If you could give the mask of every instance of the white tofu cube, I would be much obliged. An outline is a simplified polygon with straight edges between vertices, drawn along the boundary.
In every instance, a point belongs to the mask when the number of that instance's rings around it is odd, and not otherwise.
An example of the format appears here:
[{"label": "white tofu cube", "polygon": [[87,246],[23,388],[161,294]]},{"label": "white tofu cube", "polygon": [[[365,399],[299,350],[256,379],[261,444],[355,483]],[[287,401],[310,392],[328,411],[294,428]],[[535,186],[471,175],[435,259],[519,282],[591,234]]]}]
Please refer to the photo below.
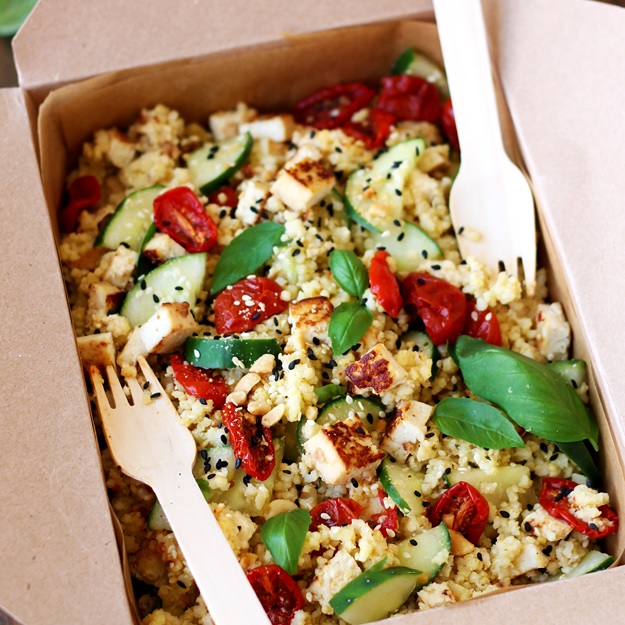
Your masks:
[{"label": "white tofu cube", "polygon": [[250,123],[245,123],[240,126],[240,132],[250,132],[251,136],[256,139],[270,139],[277,142],[281,142],[290,141],[292,137],[295,123],[291,114],[281,114],[273,116],[262,116]]},{"label": "white tofu cube", "polygon": [[431,583],[422,588],[418,593],[419,607],[422,609],[431,609],[445,605],[455,603],[455,598],[447,582],[441,582],[439,583]]},{"label": "white tofu cube", "polygon": [[287,168],[292,166],[301,161],[306,160],[320,161],[322,157],[322,153],[319,147],[312,143],[305,143],[300,145],[296,152],[285,165]]},{"label": "white tofu cube", "polygon": [[89,285],[87,300],[86,323],[86,327],[94,329],[100,327],[102,321],[109,313],[118,309],[125,295],[124,291],[106,282],[97,282]]},{"label": "white tofu cube", "polygon": [[267,184],[257,180],[246,180],[241,185],[239,198],[235,216],[243,223],[250,226],[256,224],[259,218],[260,213],[269,194],[269,189]]},{"label": "white tofu cube", "polygon": [[388,425],[381,443],[380,447],[400,462],[405,462],[410,454],[417,448],[417,442],[424,442],[427,431],[427,422],[433,413],[433,407],[421,402],[400,400],[397,405],[396,415]]},{"label": "white tofu cube", "polygon": [[535,536],[542,537],[551,542],[555,542],[566,538],[572,530],[571,526],[564,521],[551,516],[542,506],[536,504],[534,510],[526,516],[523,522],[524,528],[532,532]]},{"label": "white tofu cube", "polygon": [[112,333],[111,332],[102,333],[79,337],[77,339],[77,345],[82,364],[85,369],[89,371],[90,366],[95,366],[100,369],[115,365],[115,346]]},{"label": "white tofu cube", "polygon": [[539,304],[536,317],[537,341],[538,348],[541,354],[550,361],[567,359],[570,345],[570,327],[565,317],[562,307],[560,303],[553,303],[551,304]]},{"label": "white tofu cube", "polygon": [[335,555],[321,566],[316,569],[314,578],[307,590],[312,594],[313,600],[318,601],[322,607],[328,606],[331,599],[346,585],[361,574],[361,570],[355,559],[345,549],[339,549]]},{"label": "white tofu cube", "polygon": [[514,576],[524,575],[529,572],[546,567],[549,562],[549,557],[544,554],[539,546],[535,543],[525,543],[519,555],[513,560]]},{"label": "white tofu cube", "polygon": [[209,120],[210,129],[216,141],[224,141],[234,137],[239,134],[241,125],[252,121],[257,117],[257,113],[254,109],[248,108],[244,103],[239,103],[235,110],[225,111],[220,111],[210,115]]},{"label": "white tofu cube", "polygon": [[377,468],[385,454],[374,445],[371,437],[366,431],[358,416],[354,415],[345,420],[324,426],[321,430],[304,444],[304,449],[311,459],[322,480],[328,484],[345,484],[353,478],[367,481],[374,477]]},{"label": "white tofu cube", "polygon": [[390,352],[383,343],[378,343],[357,361],[346,368],[346,374],[350,381],[358,392],[371,391],[377,394],[381,394],[405,381],[408,377],[406,372],[396,361]]},{"label": "white tofu cube", "polygon": [[128,365],[134,365],[139,355],[171,353],[181,345],[197,328],[197,324],[190,312],[188,303],[165,303],[142,325],[134,329],[118,359],[118,364],[122,367]]},{"label": "white tofu cube", "polygon": [[329,344],[328,330],[329,320],[334,308],[329,299],[325,297],[313,297],[289,303],[289,322],[291,326],[291,335],[289,342],[294,343],[295,349],[306,349],[307,344],[312,345],[314,337],[328,344]]},{"label": "white tofu cube", "polygon": [[330,193],[335,183],[334,174],[320,163],[311,159],[304,159],[292,165],[284,167],[280,172],[277,179],[271,187],[271,192],[279,197],[287,207],[296,212],[304,212],[316,204]]},{"label": "white tofu cube", "polygon": [[142,253],[150,262],[156,265],[162,264],[169,260],[185,255],[186,251],[183,247],[166,234],[158,232],[154,235],[143,248]]},{"label": "white tofu cube", "polygon": [[100,267],[103,271],[102,274],[102,280],[121,289],[126,289],[132,282],[134,272],[138,259],[138,253],[120,244],[116,251],[106,254],[103,258]]}]

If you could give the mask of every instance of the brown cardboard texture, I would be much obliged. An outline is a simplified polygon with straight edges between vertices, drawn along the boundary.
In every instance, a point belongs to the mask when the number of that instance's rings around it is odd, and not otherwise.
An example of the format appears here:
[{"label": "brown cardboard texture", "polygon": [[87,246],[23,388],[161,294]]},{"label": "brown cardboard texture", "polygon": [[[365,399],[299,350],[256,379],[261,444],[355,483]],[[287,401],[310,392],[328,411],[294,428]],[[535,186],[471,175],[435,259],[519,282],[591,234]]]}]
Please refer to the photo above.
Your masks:
[{"label": "brown cardboard texture", "polygon": [[[0,260],[4,287],[0,304],[9,314],[0,341],[7,358],[0,376],[3,418],[12,428],[3,427],[0,529],[14,546],[0,572],[0,604],[25,623],[131,623],[84,391],[57,259],[48,227],[31,139],[34,116],[27,116],[29,97],[16,90],[0,97],[3,162],[16,162],[15,173],[1,173],[0,207],[11,227],[0,230],[5,249],[16,251]],[[503,0],[486,6],[508,101],[538,199],[547,260],[552,272],[553,295],[563,302],[575,333],[575,355],[589,359],[593,373],[592,402],[601,426],[603,467],[608,490],[621,517],[625,512],[625,482],[623,476],[623,425],[619,418],[625,406],[620,363],[613,347],[625,333],[614,322],[614,306],[606,305],[606,293],[623,292],[625,278],[617,274],[623,226],[610,199],[625,195],[620,163],[614,150],[618,142],[609,125],[620,109],[617,92],[606,94],[601,85],[616,85],[625,68],[624,55],[615,54],[625,22],[625,11],[583,2],[552,0],[548,7],[534,0],[521,4]],[[260,48],[250,50],[254,37],[204,50],[199,38],[179,55],[194,61],[177,60],[169,40],[161,57],[113,53],[110,67],[92,44],[76,74],[61,72],[58,58],[47,67],[32,42],[46,24],[45,13],[33,14],[31,39],[26,29],[16,40],[19,68],[32,67],[32,74],[21,72],[37,101],[51,85],[49,75],[63,83],[111,69],[122,70],[56,91],[43,107],[40,120],[43,190],[54,225],[66,175],[83,141],[97,128],[128,124],[142,107],[164,102],[189,119],[205,120],[207,113],[244,100],[264,110],[281,110],[316,88],[341,80],[367,80],[384,74],[399,51],[409,44],[431,52],[438,47],[430,28],[408,23],[385,23],[313,34],[281,42],[277,36],[289,29],[259,30]],[[532,586],[431,612],[396,617],[394,623],[500,623],[512,615],[519,625],[542,622],[546,612],[552,624],[619,622],[618,588],[625,580],[622,567],[569,581]],[[597,110],[586,105],[579,75],[569,81],[559,69],[561,59],[576,60],[601,97],[602,115],[594,115],[595,128],[578,123],[581,114]],[[585,24],[595,49],[579,49],[578,24]],[[348,2],[354,21],[372,22],[400,15],[377,13],[375,19],[357,17],[356,2]],[[621,554],[625,539],[622,531],[607,544],[612,553]],[[339,18],[326,26],[345,26],[351,21],[337,7]],[[23,310],[28,310],[38,330],[25,329]],[[322,29],[322,20],[312,20],[307,32]],[[117,37],[113,28],[106,28],[102,40]],[[38,11],[50,10],[52,3],[43,2]],[[271,7],[287,10],[286,3],[276,2]],[[134,59],[147,67],[132,69]],[[36,498],[27,489],[38,484]],[[37,393],[28,385],[36,378]]]}]

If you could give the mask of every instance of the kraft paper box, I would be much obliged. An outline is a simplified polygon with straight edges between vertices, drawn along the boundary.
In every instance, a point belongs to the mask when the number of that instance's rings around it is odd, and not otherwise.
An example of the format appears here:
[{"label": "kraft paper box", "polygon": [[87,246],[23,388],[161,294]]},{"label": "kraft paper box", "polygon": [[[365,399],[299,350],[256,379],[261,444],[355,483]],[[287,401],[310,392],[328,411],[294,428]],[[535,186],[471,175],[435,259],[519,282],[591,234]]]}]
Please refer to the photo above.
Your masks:
[{"label": "kraft paper box", "polygon": [[[410,45],[439,56],[434,27],[413,20],[432,20],[432,8],[426,0],[396,1],[389,7],[375,0],[245,2],[177,3],[154,0],[81,3],[74,0],[43,0],[13,43],[22,87],[0,91],[0,276],[0,355],[0,546],[0,607],[26,625],[131,625],[134,617],[124,582],[119,544],[109,508],[56,250],[56,218],[66,174],[85,139],[97,128],[128,124],[142,107],[162,102],[180,110],[185,118],[205,121],[208,113],[244,100],[266,111],[287,108],[308,92],[337,81],[373,79],[385,74],[399,51]],[[552,298],[563,302],[574,332],[574,353],[591,364],[592,404],[600,423],[602,446],[601,465],[614,506],[625,516],[625,436],[621,346],[625,341],[625,327],[620,318],[625,296],[622,201],[625,196],[625,132],[622,119],[625,67],[625,10],[581,0],[493,0],[485,3],[493,54],[519,141],[509,149],[522,158],[533,180],[539,211],[545,263],[550,269]],[[438,610],[394,618],[396,625],[535,623],[565,624],[623,623],[625,568],[619,567],[566,582],[529,586]],[[606,543],[610,553],[623,552],[625,529]]]}]

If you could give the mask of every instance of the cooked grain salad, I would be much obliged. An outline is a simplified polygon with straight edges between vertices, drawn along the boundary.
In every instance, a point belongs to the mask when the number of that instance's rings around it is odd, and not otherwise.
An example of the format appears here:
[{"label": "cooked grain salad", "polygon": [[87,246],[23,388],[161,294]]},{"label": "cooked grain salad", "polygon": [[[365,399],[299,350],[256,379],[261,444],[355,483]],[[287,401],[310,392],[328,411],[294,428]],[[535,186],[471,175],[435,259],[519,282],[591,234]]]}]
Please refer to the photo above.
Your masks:
[{"label": "cooked grain salad", "polygon": [[[299,102],[289,113],[263,114],[245,104],[209,114],[207,126],[188,122],[164,104],[143,111],[130,128],[98,130],[82,149],[59,220],[63,234],[60,250],[79,349],[85,367],[117,365],[123,376],[137,376],[136,359],[145,354],[198,447],[194,476],[273,624],[366,623],[392,614],[436,608],[510,586],[580,575],[607,567],[613,560],[598,541],[619,526],[593,461],[599,430],[587,407],[587,364],[569,359],[570,331],[560,303],[549,301],[544,269],[539,271],[536,296],[528,298],[517,279],[504,273],[493,275],[477,258],[461,258],[446,204],[460,154],[443,73],[420,54],[408,49],[380,84],[347,83],[331,86]],[[102,458],[111,503],[122,526],[138,608],[145,625],[212,624],[159,503],[148,487],[123,475],[103,445]]]}]

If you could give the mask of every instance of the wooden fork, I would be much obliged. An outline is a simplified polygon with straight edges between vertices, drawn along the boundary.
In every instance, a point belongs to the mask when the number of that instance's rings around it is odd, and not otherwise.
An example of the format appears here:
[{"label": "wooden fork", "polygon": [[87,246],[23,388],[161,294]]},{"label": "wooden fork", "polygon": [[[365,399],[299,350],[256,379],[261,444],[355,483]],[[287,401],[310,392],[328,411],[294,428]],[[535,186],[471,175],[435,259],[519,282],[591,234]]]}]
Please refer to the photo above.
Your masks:
[{"label": "wooden fork", "polygon": [[126,383],[131,395],[131,404],[127,398],[113,366],[107,367],[108,384],[113,402],[109,401],[102,376],[96,367],[91,367],[90,374],[108,446],[115,461],[126,474],[151,486],[155,493],[172,528],[185,559],[214,622],[219,625],[238,625],[242,623],[269,625],[269,620],[255,593],[228,543],[192,474],[192,468],[197,452],[194,440],[190,432],[182,423],[177,412],[145,359],[140,356],[138,364],[149,387],[150,402],[144,403],[147,394],[137,379],[127,378]]}]

